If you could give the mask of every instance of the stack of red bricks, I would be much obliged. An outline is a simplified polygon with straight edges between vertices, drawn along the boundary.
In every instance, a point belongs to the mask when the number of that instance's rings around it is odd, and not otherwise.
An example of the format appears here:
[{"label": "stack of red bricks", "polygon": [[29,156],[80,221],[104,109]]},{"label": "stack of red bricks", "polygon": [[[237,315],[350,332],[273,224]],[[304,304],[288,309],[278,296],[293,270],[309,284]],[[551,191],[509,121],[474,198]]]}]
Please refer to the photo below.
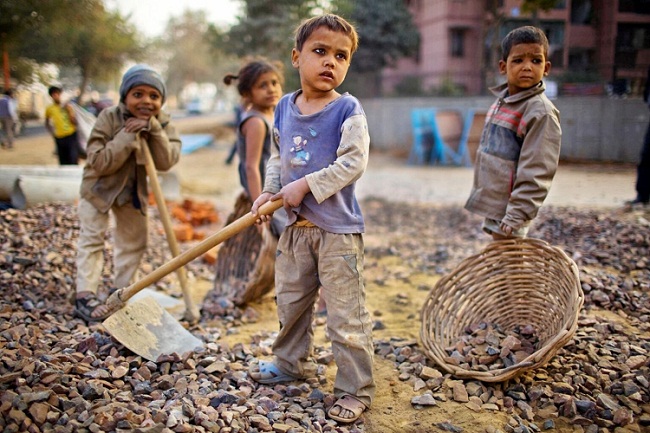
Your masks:
[{"label": "stack of red bricks", "polygon": [[213,224],[219,221],[219,217],[214,205],[206,201],[197,201],[189,199],[185,199],[182,203],[169,203],[171,217],[174,221],[173,229],[178,241],[183,242],[194,240],[201,240],[205,238],[206,234],[204,230],[197,229],[202,226]]}]

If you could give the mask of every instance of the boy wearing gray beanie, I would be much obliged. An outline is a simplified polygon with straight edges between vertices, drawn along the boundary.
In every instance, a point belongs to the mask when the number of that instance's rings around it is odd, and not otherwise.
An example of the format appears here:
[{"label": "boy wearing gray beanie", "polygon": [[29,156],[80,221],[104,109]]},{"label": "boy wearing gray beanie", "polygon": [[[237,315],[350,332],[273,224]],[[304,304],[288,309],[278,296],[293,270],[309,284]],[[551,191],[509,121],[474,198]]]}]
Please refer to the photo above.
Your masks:
[{"label": "boy wearing gray beanie", "polygon": [[138,64],[127,70],[123,77],[119,90],[120,98],[120,102],[124,102],[129,90],[137,85],[147,85],[156,89],[162,95],[162,103],[164,104],[166,97],[166,87],[161,75],[146,64]]},{"label": "boy wearing gray beanie", "polygon": [[78,210],[80,229],[77,250],[77,264],[75,314],[88,322],[103,320],[109,313],[109,308],[100,301],[98,294],[103,272],[104,237],[109,224],[109,211],[113,214],[115,222],[113,233],[115,244],[113,249],[114,283],[106,292],[127,286],[133,282],[146,248],[148,235],[147,210],[148,195],[146,170],[141,153],[142,146],[148,146],[157,170],[166,171],[178,162],[182,143],[177,132],[170,122],[170,116],[161,110],[166,98],[166,86],[160,74],[147,65],[139,64],[132,67],[124,74],[120,88],[120,103],[101,112],[90,135],[87,145],[87,158],[83,173]]}]

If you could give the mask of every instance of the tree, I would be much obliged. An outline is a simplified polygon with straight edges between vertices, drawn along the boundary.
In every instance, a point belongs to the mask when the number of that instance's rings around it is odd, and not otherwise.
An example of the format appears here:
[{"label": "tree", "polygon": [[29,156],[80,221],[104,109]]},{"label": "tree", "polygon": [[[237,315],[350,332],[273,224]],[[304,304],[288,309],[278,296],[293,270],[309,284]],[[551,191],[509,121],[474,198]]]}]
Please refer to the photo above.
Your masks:
[{"label": "tree", "polygon": [[486,94],[488,87],[496,84],[498,73],[497,65],[500,48],[500,29],[505,16],[501,10],[499,4],[500,0],[486,0],[482,38],[481,37],[483,50],[480,54],[481,87],[481,94]]},{"label": "tree", "polygon": [[49,63],[78,69],[80,77],[79,92],[81,98],[89,82],[93,79],[106,79],[120,70],[127,59],[136,57],[141,54],[141,44],[134,28],[119,13],[106,11],[102,0],[49,0],[45,2],[37,0],[10,0],[3,4],[2,17],[6,12],[11,19],[7,40],[11,42],[10,51],[17,57],[23,57],[41,63]]},{"label": "tree", "polygon": [[[4,87],[9,88],[10,75],[11,69],[10,58],[15,58],[18,51],[18,47],[23,39],[33,33],[38,31],[44,24],[52,19],[57,13],[56,1],[43,2],[39,0],[3,0],[0,4],[0,47],[3,57],[3,65]],[[30,67],[23,68],[25,76],[31,75]]]},{"label": "tree", "polygon": [[207,17],[205,11],[193,11],[187,10],[179,17],[174,17],[169,20],[162,43],[162,52],[167,52],[167,85],[169,93],[179,96],[179,92],[188,84],[194,82],[198,83],[207,82],[217,84],[225,73],[224,68],[232,69],[228,67],[234,63],[224,54],[222,50],[212,45],[212,41],[219,40],[221,36],[220,30],[207,22]]},{"label": "tree", "polygon": [[[278,60],[284,63],[287,72],[293,69],[291,65],[291,53],[294,43],[293,33],[301,21],[312,16],[315,12],[324,10],[321,4],[328,3],[322,0],[243,0],[244,8],[237,24],[233,25],[222,41],[224,45],[223,48],[229,52],[240,57],[255,56],[264,56],[272,60]],[[285,89],[293,89],[299,87],[298,75],[287,73]]]},{"label": "tree", "polygon": [[[360,38],[359,50],[354,54],[350,72],[350,82],[356,82],[355,94],[359,96],[374,96],[380,93],[381,70],[386,67],[393,66],[400,58],[415,55],[419,47],[420,35],[413,21],[412,17],[403,0],[337,0],[335,4],[337,12],[354,23]],[[370,84],[370,88],[361,87],[361,83]],[[366,79],[369,75],[373,79]]]},{"label": "tree", "polygon": [[[363,83],[370,73],[375,94],[381,68],[394,64],[401,57],[412,55],[417,52],[419,41],[419,34],[414,25],[410,14],[402,0],[277,0],[271,2],[264,0],[242,0],[245,4],[239,22],[231,28],[223,42],[227,50],[241,57],[252,55],[263,55],[269,58],[283,61],[287,70],[291,70],[290,54],[294,44],[294,30],[303,20],[316,14],[331,11],[337,13],[354,23],[360,36],[361,42],[360,48],[354,56],[350,71],[351,83],[345,82],[344,87],[355,88],[354,82]],[[294,74],[287,74],[287,89],[299,87],[298,77]]]},{"label": "tree", "polygon": [[543,11],[546,12],[554,8],[558,4],[560,0],[522,0],[522,4],[521,8],[523,13],[530,13],[532,17],[532,25],[539,27],[540,23],[538,15],[539,11]]},{"label": "tree", "polygon": [[126,22],[124,18],[117,12],[107,12],[101,3],[95,4],[91,1],[88,9],[80,14],[79,18],[87,20],[84,26],[69,31],[68,35],[71,46],[71,57],[59,59],[64,64],[76,66],[80,69],[81,75],[79,98],[81,100],[83,94],[92,78],[104,80],[119,72],[126,61],[137,57],[142,53],[141,46],[138,42],[137,35],[134,27]]},{"label": "tree", "polygon": [[[420,36],[413,21],[412,17],[403,0],[356,0],[350,4],[349,0],[339,1],[339,10],[343,16],[349,16],[350,21],[354,24],[360,37],[360,44],[351,67],[352,71],[363,72],[376,71],[385,67],[394,66],[398,59],[416,54],[419,47]],[[345,12],[349,9],[349,15]]]},{"label": "tree", "polygon": [[[487,88],[496,84],[498,75],[497,66],[499,58],[502,27],[505,17],[501,4],[502,2],[498,0],[485,0],[485,16],[482,41],[484,41],[484,51],[480,57],[481,83],[482,93],[485,93]],[[539,11],[548,11],[557,5],[560,0],[522,0],[521,5],[521,9],[523,13],[531,14],[532,24],[539,27],[540,25],[538,14]]]}]

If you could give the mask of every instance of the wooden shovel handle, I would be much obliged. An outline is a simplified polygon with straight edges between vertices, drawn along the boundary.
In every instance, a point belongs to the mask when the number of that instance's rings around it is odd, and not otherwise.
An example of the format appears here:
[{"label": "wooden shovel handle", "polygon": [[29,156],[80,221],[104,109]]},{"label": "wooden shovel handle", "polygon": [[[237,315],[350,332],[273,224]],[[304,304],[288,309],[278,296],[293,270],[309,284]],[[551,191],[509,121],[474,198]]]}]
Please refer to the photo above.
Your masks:
[{"label": "wooden shovel handle", "polygon": [[107,305],[113,309],[121,308],[121,305],[141,290],[203,254],[222,242],[239,233],[246,228],[253,225],[260,215],[268,215],[279,209],[283,204],[283,200],[280,199],[263,204],[258,210],[258,215],[253,215],[251,212],[243,216],[224,227],[188,250],[175,257],[128,287],[119,289],[111,295],[107,301]]},{"label": "wooden shovel handle", "polygon": [[[167,208],[163,192],[161,188],[156,169],[149,147],[146,141],[142,140],[141,145],[141,150],[145,157],[145,166],[149,181],[158,209],[172,257],[173,258],[180,255],[180,249],[173,229],[173,225]],[[184,268],[181,265],[176,271],[182,291],[186,309],[185,312],[185,318],[192,322],[196,322],[200,318],[200,314],[199,310],[192,300],[186,273]]]}]

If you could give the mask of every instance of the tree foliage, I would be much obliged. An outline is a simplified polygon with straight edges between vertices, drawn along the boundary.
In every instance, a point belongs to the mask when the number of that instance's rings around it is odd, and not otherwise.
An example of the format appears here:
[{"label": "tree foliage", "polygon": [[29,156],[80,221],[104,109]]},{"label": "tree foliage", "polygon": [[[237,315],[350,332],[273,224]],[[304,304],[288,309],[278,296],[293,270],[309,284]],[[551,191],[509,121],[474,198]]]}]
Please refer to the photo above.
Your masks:
[{"label": "tree foliage", "polygon": [[28,37],[30,33],[37,31],[49,22],[59,13],[54,2],[44,2],[40,0],[3,0],[0,4],[0,39],[4,48],[11,49],[24,37]]},{"label": "tree foliage", "polygon": [[522,12],[528,13],[535,14],[539,11],[544,11],[546,12],[554,8],[561,0],[522,0],[522,7],[521,5]]},{"label": "tree foliage", "polygon": [[[417,52],[419,41],[419,33],[413,23],[411,15],[401,0],[275,0],[271,2],[264,0],[241,0],[245,3],[238,23],[231,28],[222,42],[227,50],[241,57],[255,55],[263,55],[269,58],[283,61],[287,70],[291,70],[290,54],[294,44],[294,31],[302,21],[316,14],[330,11],[339,14],[353,23],[356,27],[360,37],[360,46],[352,61],[351,72],[377,74],[381,68],[393,64],[401,57],[412,55]],[[287,74],[287,89],[296,88],[299,84],[296,74]]]},{"label": "tree foliage", "polygon": [[293,46],[293,33],[298,24],[303,20],[312,16],[314,10],[318,8],[318,0],[275,0],[271,2],[267,0],[243,0],[244,4],[243,11],[238,23],[233,26],[228,33],[227,44],[227,50],[240,56],[262,55],[274,57],[278,59],[290,57],[290,53]]},{"label": "tree foliage", "polygon": [[539,16],[538,15],[540,10],[546,12],[554,8],[561,0],[522,0],[522,4],[521,6],[522,12],[531,14],[532,22],[533,26],[539,26],[540,24]]},{"label": "tree foliage", "polygon": [[[485,5],[485,18],[481,40],[483,41],[483,51],[484,55],[480,57],[481,83],[481,93],[485,94],[488,88],[499,82],[498,63],[500,56],[500,45],[504,30],[502,26],[506,17],[500,0],[486,0]],[[555,7],[561,0],[522,0],[521,7],[522,12],[531,15],[532,24],[536,26],[540,26],[538,14],[539,11],[548,11]]]},{"label": "tree foliage", "polygon": [[168,53],[167,82],[170,93],[176,93],[182,89],[185,84],[192,82],[214,81],[214,64],[209,45],[205,36],[209,30],[205,12],[187,10],[179,17],[171,18],[167,25],[164,38],[164,45]]},{"label": "tree foliage", "polygon": [[220,42],[223,36],[222,31],[208,22],[205,11],[193,11],[187,10],[179,17],[170,19],[166,28],[161,47],[161,52],[167,53],[167,86],[171,94],[178,94],[188,84],[194,82],[198,83],[209,82],[218,85],[225,74],[233,69],[234,60],[227,55],[220,46]]},{"label": "tree foliage", "polygon": [[102,0],[8,0],[1,3],[0,15],[3,28],[7,21],[7,32],[2,33],[4,41],[5,35],[10,56],[15,59],[20,58],[30,59],[39,63],[52,63],[62,67],[70,67],[78,69],[81,80],[79,87],[81,95],[91,79],[101,80],[110,77],[121,69],[125,61],[140,55],[142,46],[135,29],[119,13],[106,10]]},{"label": "tree foliage", "polygon": [[363,73],[377,71],[385,67],[394,65],[398,59],[416,54],[419,47],[420,35],[413,21],[412,17],[403,0],[339,0],[337,4],[341,15],[349,18],[355,25],[360,38],[359,48],[353,59],[351,70]]},{"label": "tree foliage", "polygon": [[[23,40],[40,31],[41,27],[53,19],[58,12],[52,3],[38,0],[2,0],[0,4],[0,50],[7,56],[3,58],[17,59],[21,50],[20,46]],[[2,65],[11,71],[11,75],[20,82],[31,82],[38,65],[35,61],[21,61],[10,64]]]},{"label": "tree foliage", "polygon": [[231,27],[222,40],[223,49],[241,58],[253,56],[264,56],[272,60],[280,60],[285,66],[286,89],[293,90],[299,86],[297,75],[288,73],[293,69],[291,65],[291,53],[294,43],[294,32],[298,25],[304,20],[323,10],[322,3],[329,3],[322,0],[242,0],[243,4],[242,13],[237,24]]}]

